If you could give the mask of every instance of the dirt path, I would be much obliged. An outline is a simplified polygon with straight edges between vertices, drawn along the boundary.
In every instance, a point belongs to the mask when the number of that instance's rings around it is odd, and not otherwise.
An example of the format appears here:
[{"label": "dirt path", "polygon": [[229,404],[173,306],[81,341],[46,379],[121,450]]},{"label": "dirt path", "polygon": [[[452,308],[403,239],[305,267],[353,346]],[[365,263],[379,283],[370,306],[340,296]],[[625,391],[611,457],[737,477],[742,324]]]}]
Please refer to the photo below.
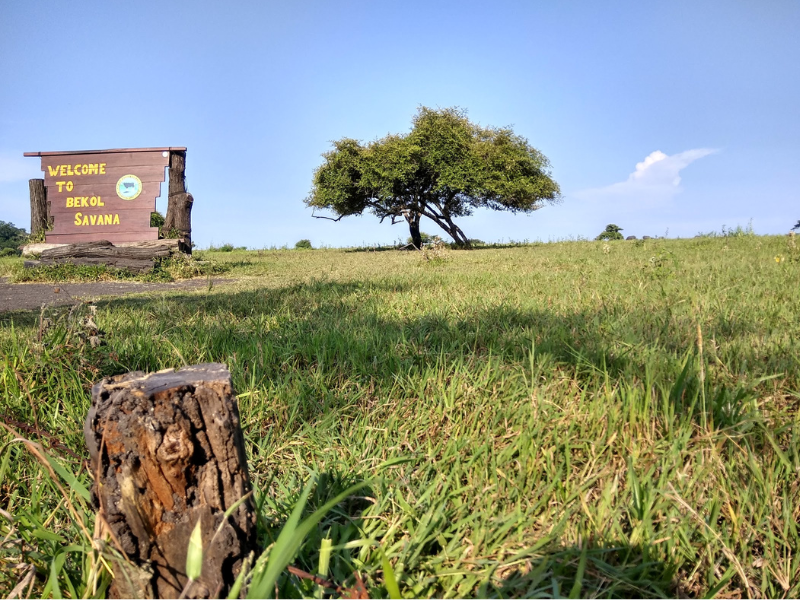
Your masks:
[{"label": "dirt path", "polygon": [[[7,278],[0,278],[0,313],[21,310],[38,310],[44,303],[53,306],[71,304],[79,300],[88,300],[103,296],[122,296],[135,293],[201,289],[208,285],[208,280],[203,278],[166,283],[107,282],[49,284],[35,283],[9,284]],[[213,280],[215,286],[226,280]]]}]

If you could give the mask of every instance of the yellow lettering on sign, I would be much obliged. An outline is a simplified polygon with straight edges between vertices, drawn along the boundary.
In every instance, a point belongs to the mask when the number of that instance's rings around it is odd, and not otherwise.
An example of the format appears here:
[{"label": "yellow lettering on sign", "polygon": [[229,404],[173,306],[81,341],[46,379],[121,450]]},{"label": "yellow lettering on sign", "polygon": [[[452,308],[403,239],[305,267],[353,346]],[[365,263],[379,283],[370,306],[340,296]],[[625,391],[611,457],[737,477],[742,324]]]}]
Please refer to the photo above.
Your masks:
[{"label": "yellow lettering on sign", "polygon": [[79,164],[72,165],[47,165],[48,172],[50,177],[60,176],[64,177],[69,176],[106,174],[105,167],[106,167],[106,163]]},{"label": "yellow lettering on sign", "polygon": [[69,192],[73,190],[73,183],[72,181],[68,181],[67,183],[66,181],[66,190]]},{"label": "yellow lettering on sign", "polygon": [[119,225],[120,223],[119,214],[84,215],[82,212],[76,212],[74,220],[74,225],[79,226],[92,226],[115,225]]},{"label": "yellow lettering on sign", "polygon": [[73,198],[71,197],[67,197],[66,200],[66,206],[67,208],[71,208],[73,205]]},{"label": "yellow lettering on sign", "polygon": [[63,182],[56,182],[56,184],[58,187],[58,192],[62,192],[64,184],[67,183],[62,181]]}]

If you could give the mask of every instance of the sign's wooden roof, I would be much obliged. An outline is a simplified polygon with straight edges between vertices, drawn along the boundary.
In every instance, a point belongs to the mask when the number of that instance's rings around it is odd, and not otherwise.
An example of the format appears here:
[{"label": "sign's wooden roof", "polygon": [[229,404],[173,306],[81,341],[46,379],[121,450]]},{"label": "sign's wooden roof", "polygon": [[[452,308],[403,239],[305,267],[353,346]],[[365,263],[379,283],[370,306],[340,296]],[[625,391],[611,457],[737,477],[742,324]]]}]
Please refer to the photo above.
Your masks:
[{"label": "sign's wooden roof", "polygon": [[25,152],[23,156],[30,157],[56,156],[63,155],[98,154],[129,153],[133,152],[176,151],[186,151],[186,147],[158,147],[156,148],[125,148],[117,149],[95,150],[64,151],[42,152]]}]

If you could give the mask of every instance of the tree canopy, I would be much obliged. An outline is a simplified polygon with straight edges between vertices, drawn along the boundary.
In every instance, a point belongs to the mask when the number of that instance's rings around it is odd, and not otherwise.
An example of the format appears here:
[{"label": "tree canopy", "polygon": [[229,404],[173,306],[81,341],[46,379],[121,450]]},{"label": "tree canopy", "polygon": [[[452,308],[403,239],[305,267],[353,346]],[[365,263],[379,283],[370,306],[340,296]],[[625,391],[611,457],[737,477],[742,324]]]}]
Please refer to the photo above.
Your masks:
[{"label": "tree canopy", "polygon": [[459,246],[470,247],[470,241],[453,219],[470,215],[478,208],[528,213],[560,199],[560,188],[550,175],[550,163],[545,156],[509,128],[482,127],[469,121],[464,110],[455,108],[433,110],[422,106],[413,119],[411,132],[400,135],[390,135],[366,144],[346,137],[333,142],[334,149],[323,155],[325,160],[314,172],[312,192],[305,200],[306,205],[318,209],[329,209],[337,215],[333,220],[370,211],[382,221],[388,218],[393,223],[406,220],[414,245],[421,246],[420,219],[426,216],[449,234]]},{"label": "tree canopy", "polygon": [[20,245],[24,243],[27,235],[26,229],[18,228],[12,223],[3,221],[0,221],[0,249],[5,248],[11,248],[15,249]]}]

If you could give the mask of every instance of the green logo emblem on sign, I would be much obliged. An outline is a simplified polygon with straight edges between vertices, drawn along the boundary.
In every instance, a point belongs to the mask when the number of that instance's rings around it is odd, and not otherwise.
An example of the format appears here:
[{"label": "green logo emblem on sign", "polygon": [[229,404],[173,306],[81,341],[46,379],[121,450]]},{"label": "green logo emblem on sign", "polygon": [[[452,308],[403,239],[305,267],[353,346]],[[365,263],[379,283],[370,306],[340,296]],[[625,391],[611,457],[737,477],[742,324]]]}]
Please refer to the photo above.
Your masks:
[{"label": "green logo emblem on sign", "polygon": [[128,174],[119,179],[116,185],[116,192],[119,197],[124,200],[132,200],[138,197],[142,191],[142,182],[136,175]]}]

